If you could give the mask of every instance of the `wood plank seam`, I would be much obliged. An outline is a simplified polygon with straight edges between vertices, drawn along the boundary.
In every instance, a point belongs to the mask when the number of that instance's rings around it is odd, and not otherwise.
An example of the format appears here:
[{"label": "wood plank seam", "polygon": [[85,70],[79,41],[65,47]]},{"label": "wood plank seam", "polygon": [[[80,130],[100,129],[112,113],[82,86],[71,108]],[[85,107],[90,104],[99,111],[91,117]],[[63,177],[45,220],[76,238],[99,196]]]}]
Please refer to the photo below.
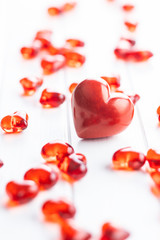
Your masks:
[{"label": "wood plank seam", "polygon": [[[135,108],[137,112],[138,120],[139,118],[139,123],[141,127],[141,131],[143,136],[144,142],[144,144],[147,151],[149,147],[149,143],[148,141],[146,132],[144,126],[140,111],[138,104],[136,104]],[[130,86],[133,92],[135,92],[135,88],[134,87],[132,75],[130,70],[132,69],[129,69],[133,67],[129,64],[131,63],[126,63],[125,66],[126,71],[126,75],[128,76]]]}]

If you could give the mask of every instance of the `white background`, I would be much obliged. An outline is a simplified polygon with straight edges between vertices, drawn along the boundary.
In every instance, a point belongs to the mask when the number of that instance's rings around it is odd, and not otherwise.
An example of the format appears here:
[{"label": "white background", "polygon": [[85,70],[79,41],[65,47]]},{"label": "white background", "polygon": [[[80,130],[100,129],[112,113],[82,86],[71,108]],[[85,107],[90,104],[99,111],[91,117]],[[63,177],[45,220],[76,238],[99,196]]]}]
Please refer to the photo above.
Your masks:
[{"label": "white background", "polygon": [[[64,1],[39,0],[29,1],[15,0],[0,0],[0,118],[17,110],[25,110],[29,115],[29,127],[22,134],[7,135],[0,131],[0,157],[4,163],[4,167],[0,169],[0,239],[5,240],[36,240],[59,240],[55,226],[44,222],[40,209],[43,202],[50,198],[65,198],[74,202],[77,209],[76,224],[97,236],[100,232],[101,226],[105,221],[109,221],[126,229],[131,233],[130,240],[160,240],[160,208],[159,201],[151,194],[150,189],[152,182],[149,176],[142,171],[136,172],[121,172],[110,170],[112,154],[118,149],[127,146],[132,146],[145,153],[149,147],[160,148],[160,131],[157,120],[156,109],[160,103],[159,87],[160,83],[160,39],[159,28],[160,16],[159,11],[160,7],[159,0],[136,0],[131,2],[137,6],[133,14],[125,14],[121,9],[122,1],[118,0],[113,3],[102,0],[79,0],[78,4],[76,9],[62,17],[51,18],[47,14],[47,8]],[[121,75],[122,88],[129,94],[138,93],[142,98],[137,104],[133,122],[123,133],[110,138],[95,140],[82,140],[77,137],[72,122],[72,117],[67,117],[70,112],[70,94],[67,87],[73,82],[79,82],[90,77],[94,78],[112,73]],[[72,144],[76,152],[80,152],[86,155],[88,162],[88,173],[84,179],[77,183],[71,188],[69,184],[61,181],[52,190],[42,193],[31,203],[12,209],[5,208],[6,199],[5,188],[6,183],[11,180],[21,180],[26,170],[43,162],[40,153],[41,147],[46,143],[56,139],[64,140]],[[85,41],[86,46],[82,51],[86,56],[87,60],[85,66],[79,69],[68,69],[46,77],[43,87],[32,97],[25,98],[21,96],[22,89],[19,85],[19,79],[29,75],[41,75],[40,60],[25,61],[20,57],[19,49],[23,46],[30,44],[36,32],[43,29],[53,30],[53,43],[58,46],[62,46],[66,38],[79,38]],[[135,37],[139,49],[150,50],[154,53],[154,57],[146,63],[134,64],[126,64],[115,59],[113,54],[113,50],[121,36]],[[69,102],[56,109],[43,109],[38,102],[41,92],[46,87],[51,87],[55,90],[66,94]],[[139,25],[135,34],[128,34],[123,24],[125,19],[131,19],[138,21]]]}]

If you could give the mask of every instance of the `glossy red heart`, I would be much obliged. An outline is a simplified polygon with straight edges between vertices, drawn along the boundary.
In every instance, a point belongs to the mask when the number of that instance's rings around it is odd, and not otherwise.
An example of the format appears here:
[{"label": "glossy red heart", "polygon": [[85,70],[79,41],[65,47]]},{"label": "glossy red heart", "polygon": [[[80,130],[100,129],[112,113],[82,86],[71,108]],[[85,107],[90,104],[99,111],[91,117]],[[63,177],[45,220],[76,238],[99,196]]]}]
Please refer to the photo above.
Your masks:
[{"label": "glossy red heart", "polygon": [[94,80],[90,80],[86,79],[79,84],[75,89],[72,95],[72,108],[74,123],[77,134],[80,138],[99,138],[111,136],[119,133],[125,129],[130,123],[133,117],[134,111],[134,106],[131,100],[125,95],[120,93],[110,94],[110,89],[108,84],[100,81]]}]

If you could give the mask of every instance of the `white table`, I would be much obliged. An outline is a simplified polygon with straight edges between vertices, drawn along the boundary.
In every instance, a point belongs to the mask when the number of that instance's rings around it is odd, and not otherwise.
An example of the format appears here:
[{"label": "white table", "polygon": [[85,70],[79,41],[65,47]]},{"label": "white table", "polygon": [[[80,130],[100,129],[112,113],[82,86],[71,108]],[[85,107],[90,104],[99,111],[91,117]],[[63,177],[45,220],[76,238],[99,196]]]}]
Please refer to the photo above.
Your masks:
[{"label": "white table", "polygon": [[[111,4],[104,0],[80,0],[76,9],[62,17],[52,18],[47,15],[47,7],[58,4],[63,1],[39,0],[29,1],[15,0],[0,0],[0,86],[0,118],[17,110],[25,110],[29,115],[29,127],[22,134],[7,135],[0,131],[0,157],[5,164],[0,170],[0,239],[5,240],[36,240],[58,240],[56,227],[51,224],[44,223],[40,209],[43,202],[50,198],[65,198],[73,201],[77,209],[76,224],[98,236],[101,226],[105,221],[109,221],[122,227],[131,233],[130,240],[160,240],[160,208],[159,201],[150,193],[150,186],[152,182],[149,176],[141,171],[137,172],[130,172],[114,171],[110,169],[112,155],[117,149],[128,146],[132,146],[145,153],[149,147],[160,148],[160,130],[157,124],[156,108],[160,105],[159,87],[160,83],[160,37],[158,24],[160,20],[159,8],[160,4],[158,0],[146,1],[133,1],[137,8],[131,15],[124,14],[120,8],[123,2],[118,0]],[[94,78],[112,73],[118,73],[121,77],[122,89],[131,94],[138,93],[142,99],[137,103],[133,122],[123,133],[110,138],[95,140],[81,140],[76,136],[70,112],[70,94],[67,87],[73,82],[79,82],[86,78]],[[39,194],[37,198],[28,204],[12,209],[8,209],[4,207],[6,199],[5,188],[6,183],[11,180],[21,180],[26,170],[43,162],[40,153],[41,147],[46,143],[56,139],[60,139],[71,143],[76,151],[86,155],[88,162],[88,174],[80,181],[76,183],[72,189],[68,183],[60,182],[51,190]],[[22,97],[19,79],[29,75],[38,75],[42,73],[39,64],[39,59],[30,61],[22,60],[18,50],[23,46],[29,45],[36,32],[42,29],[53,29],[53,42],[59,46],[63,44],[65,39],[72,37],[79,38],[85,41],[86,47],[81,51],[88,57],[85,66],[79,69],[68,69],[46,77],[43,87],[32,97]],[[153,51],[155,57],[146,63],[134,64],[128,64],[115,60],[113,50],[121,36],[126,36],[127,32],[123,24],[128,15],[140,23],[134,35],[139,48]],[[43,109],[38,102],[41,90],[47,87],[51,87],[55,90],[66,94],[69,102],[56,109]]]}]

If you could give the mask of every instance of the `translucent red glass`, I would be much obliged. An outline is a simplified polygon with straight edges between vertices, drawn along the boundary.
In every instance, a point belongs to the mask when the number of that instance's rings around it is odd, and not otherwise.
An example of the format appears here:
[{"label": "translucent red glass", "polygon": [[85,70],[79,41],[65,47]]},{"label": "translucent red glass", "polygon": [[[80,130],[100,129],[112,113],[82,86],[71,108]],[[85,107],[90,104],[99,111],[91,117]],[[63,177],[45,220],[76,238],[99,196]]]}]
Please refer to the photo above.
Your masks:
[{"label": "translucent red glass", "polygon": [[[132,101],[134,105],[140,100],[140,96],[137,94],[133,95],[127,95]],[[124,93],[124,91],[117,89],[115,89],[115,92],[120,93]]]},{"label": "translucent red glass", "polygon": [[20,80],[20,83],[23,88],[24,92],[25,97],[26,96],[30,96],[33,95],[36,91],[43,83],[43,79],[37,77],[34,77],[30,78],[24,78]]},{"label": "translucent red glass", "polygon": [[160,105],[157,109],[158,119],[159,123],[160,121]]},{"label": "translucent red glass", "polygon": [[157,169],[156,171],[151,171],[150,175],[155,184],[159,186],[160,188],[160,170]]},{"label": "translucent red glass", "polygon": [[59,7],[52,7],[48,8],[48,14],[51,16],[57,16],[69,11],[70,11],[75,8],[76,4],[76,2],[68,2]]},{"label": "translucent red glass", "polygon": [[62,13],[63,12],[67,12],[75,8],[76,4],[76,2],[69,2],[65,3],[61,8]]},{"label": "translucent red glass", "polygon": [[68,45],[74,48],[75,47],[83,47],[85,45],[83,41],[76,39],[67,39],[66,42]]},{"label": "translucent red glass", "polygon": [[63,47],[59,48],[59,54],[63,55],[64,56],[66,55],[64,54],[70,53],[71,49],[66,47]]},{"label": "translucent red glass", "polygon": [[49,8],[48,9],[48,14],[51,16],[57,16],[61,14],[62,12],[60,8],[56,7],[51,7]]},{"label": "translucent red glass", "polygon": [[51,45],[51,41],[52,31],[48,30],[42,30],[37,32],[35,37],[34,40],[33,45],[38,46],[39,43],[39,45],[40,50],[48,49],[47,48]]},{"label": "translucent red glass", "polygon": [[126,21],[124,23],[128,30],[128,31],[133,32],[136,30],[138,24],[136,23],[134,23]]},{"label": "translucent red glass", "polygon": [[84,155],[80,153],[76,153],[76,157],[78,157],[78,160],[82,161],[84,164],[87,164],[87,160],[85,156]]},{"label": "translucent red glass", "polygon": [[45,58],[41,60],[41,66],[43,70],[43,74],[48,75],[56,72],[63,68],[65,65],[65,59],[61,56],[49,56],[45,57]]},{"label": "translucent red glass", "polygon": [[114,53],[118,59],[124,60],[125,61],[138,62],[142,62],[146,61],[154,55],[149,51],[141,51],[133,50],[118,48],[117,47],[114,51]]},{"label": "translucent red glass", "polygon": [[109,85],[111,90],[113,91],[120,87],[120,76],[107,76],[109,77],[105,76],[102,76],[101,78],[106,81]]},{"label": "translucent red glass", "polygon": [[64,57],[66,58],[66,65],[69,67],[77,68],[82,66],[85,62],[85,57],[82,55],[76,52],[68,51],[64,53]]},{"label": "translucent red glass", "polygon": [[70,155],[63,158],[63,160],[59,162],[58,166],[61,172],[64,179],[71,183],[72,183],[79,180],[85,176],[87,172],[86,159],[82,154],[76,154],[74,153]]},{"label": "translucent red glass", "polygon": [[52,45],[51,45],[47,47],[47,50],[48,54],[52,55],[52,56],[60,54],[60,50]]},{"label": "translucent red glass", "polygon": [[134,5],[130,4],[124,4],[122,7],[123,10],[127,12],[129,12],[133,10],[134,9]]},{"label": "translucent red glass", "polygon": [[42,207],[42,211],[46,219],[46,220],[56,222],[60,222],[60,219],[66,219],[73,218],[76,212],[76,210],[74,206],[72,204],[62,200],[57,201],[51,200],[49,200],[45,202]]},{"label": "translucent red glass", "polygon": [[153,149],[149,149],[147,153],[147,154],[146,158],[151,168],[157,169],[160,168],[160,153],[157,151]]},{"label": "translucent red glass", "polygon": [[132,39],[122,37],[121,40],[124,41],[128,42],[132,48],[136,43],[136,41]]},{"label": "translucent red glass", "polygon": [[38,50],[36,48],[32,47],[22,47],[20,51],[24,59],[32,59],[36,57],[38,53]]},{"label": "translucent red glass", "polygon": [[133,150],[129,147],[125,147],[127,148],[123,148],[115,152],[112,158],[113,167],[118,170],[138,170],[145,164],[146,158],[144,154]]},{"label": "translucent red glass", "polygon": [[156,185],[152,185],[154,186],[151,186],[151,191],[154,195],[155,197],[160,198],[160,186]]},{"label": "translucent red glass", "polygon": [[92,238],[91,234],[74,226],[72,225],[74,224],[70,225],[72,224],[66,221],[63,221],[62,225],[61,223],[61,228],[62,240],[88,240]]},{"label": "translucent red glass", "polygon": [[79,83],[73,83],[69,86],[69,90],[71,94],[72,93],[78,84]]},{"label": "translucent red glass", "polygon": [[105,223],[102,227],[102,234],[100,240],[123,240],[127,239],[130,235],[129,232],[126,231],[126,230],[118,228],[114,226],[110,223]]},{"label": "translucent red glass", "polygon": [[53,92],[48,89],[44,89],[41,95],[40,102],[43,106],[43,107],[48,108],[55,108],[60,106],[65,100],[65,95],[61,94],[62,93]]},{"label": "translucent red glass", "polygon": [[157,109],[157,114],[160,115],[160,105]]},{"label": "translucent red glass", "polygon": [[24,179],[27,180],[31,180],[38,184],[39,188],[42,190],[48,189],[52,187],[57,183],[58,177],[58,173],[54,171],[50,168],[44,165],[38,168],[32,168],[27,171],[24,176]]},{"label": "translucent red glass", "polygon": [[29,47],[25,47],[21,48],[21,52],[22,56],[26,59],[31,59],[37,56],[40,50],[47,50],[51,45],[51,41],[52,31],[48,30],[42,30],[37,32],[32,44],[33,45]]},{"label": "translucent red glass", "polygon": [[1,161],[3,160],[0,160],[0,168],[5,164]]},{"label": "translucent red glass", "polygon": [[74,153],[74,149],[68,144],[64,142],[60,141],[54,141],[49,143],[48,143],[43,146],[41,152],[42,157],[47,161],[45,162],[52,162],[56,164],[66,156],[70,155],[70,154]]},{"label": "translucent red glass", "polygon": [[51,37],[53,33],[51,30],[42,30],[40,31],[39,31],[36,33],[35,40],[41,40],[45,39],[46,40],[51,41]]},{"label": "translucent red glass", "polygon": [[139,102],[140,96],[137,94],[133,95],[128,95],[128,97],[132,100],[133,104],[136,104],[137,102],[138,100]]},{"label": "translucent red glass", "polygon": [[27,128],[28,124],[28,115],[24,112],[16,111],[18,112],[13,113],[12,115],[8,115],[4,117],[1,121],[1,128],[7,133],[18,133],[22,131]]},{"label": "translucent red glass", "polygon": [[6,186],[6,190],[7,194],[9,197],[11,201],[17,202],[17,204],[25,203],[28,202],[34,198],[35,198],[39,191],[39,189],[36,183],[32,181],[24,181],[20,182],[14,181],[10,181]]},{"label": "translucent red glass", "polygon": [[115,92],[120,93],[124,93],[124,91],[119,89],[116,89]]}]

